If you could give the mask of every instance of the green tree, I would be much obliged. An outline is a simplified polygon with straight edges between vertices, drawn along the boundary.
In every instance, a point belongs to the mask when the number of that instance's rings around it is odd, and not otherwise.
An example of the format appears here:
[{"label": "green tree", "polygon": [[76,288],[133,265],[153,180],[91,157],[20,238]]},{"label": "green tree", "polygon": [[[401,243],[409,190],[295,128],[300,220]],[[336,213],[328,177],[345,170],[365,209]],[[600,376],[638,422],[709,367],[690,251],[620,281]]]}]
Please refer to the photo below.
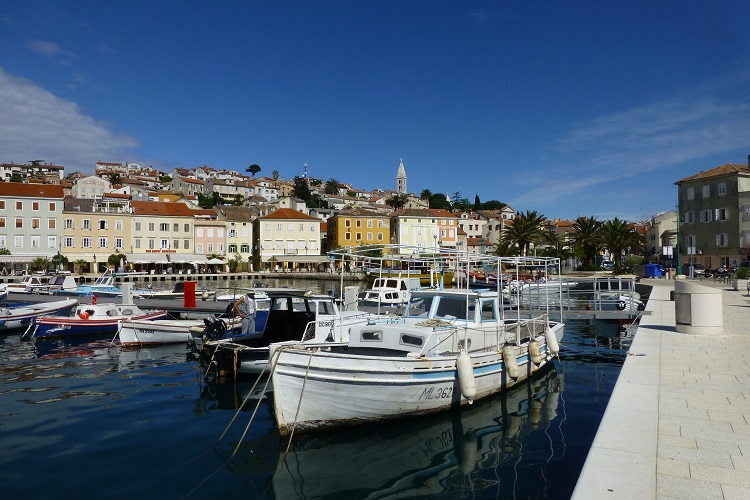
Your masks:
[{"label": "green tree", "polygon": [[13,172],[9,178],[9,182],[16,183],[21,183],[23,182],[23,178],[21,174],[17,172]]},{"label": "green tree", "polygon": [[68,266],[69,259],[61,254],[56,254],[50,259],[56,270],[64,269]]},{"label": "green tree", "polygon": [[233,206],[242,206],[244,202],[244,197],[243,195],[238,193],[234,197],[232,203]]},{"label": "green tree", "polygon": [[120,173],[114,171],[110,171],[104,176],[106,176],[111,185],[117,185],[121,184],[122,180]]},{"label": "green tree", "polygon": [[429,199],[429,208],[436,209],[444,209],[449,210],[453,208],[450,203],[447,199],[445,195],[440,193],[436,193],[431,195]]},{"label": "green tree", "polygon": [[242,257],[239,253],[235,253],[233,257],[227,261],[228,269],[229,267],[229,272],[233,273],[237,272],[238,268],[239,268],[242,261]]},{"label": "green tree", "polygon": [[78,274],[82,273],[83,271],[84,266],[85,266],[89,263],[84,259],[77,259],[74,263],[74,272]]},{"label": "green tree", "polygon": [[519,251],[518,247],[515,243],[503,240],[493,245],[489,253],[496,256],[507,257],[519,255]]},{"label": "green tree", "polygon": [[197,194],[199,206],[206,209],[211,208],[215,206],[223,204],[224,200],[219,193],[214,191],[209,194],[205,195],[201,193]]},{"label": "green tree", "polygon": [[521,255],[527,255],[530,249],[531,245],[542,241],[544,235],[542,227],[544,220],[544,216],[536,211],[527,211],[524,213],[518,213],[511,224],[506,225],[502,236],[505,241],[511,242],[518,246]]},{"label": "green tree", "polygon": [[275,181],[276,181],[279,179],[280,175],[279,171],[277,170],[273,170],[272,172],[272,176]]},{"label": "green tree", "polygon": [[501,210],[508,206],[508,205],[502,202],[495,200],[490,200],[490,201],[482,203],[481,206],[480,210]]},{"label": "green tree", "polygon": [[324,185],[324,194],[338,195],[340,187],[339,188],[339,183],[335,178],[330,178]]},{"label": "green tree", "polygon": [[46,271],[50,266],[50,260],[45,257],[36,257],[31,263],[29,268],[33,271]]},{"label": "green tree", "polygon": [[400,210],[405,206],[408,201],[408,195],[404,194],[394,194],[391,198],[386,201],[387,204],[394,208],[394,210]]},{"label": "green tree", "polygon": [[474,210],[475,212],[480,210],[481,208],[481,204],[480,199],[478,195],[475,195],[474,208]]},{"label": "green tree", "polygon": [[262,170],[260,166],[256,164],[251,164],[246,170],[246,172],[250,173],[252,177],[253,177]]},{"label": "green tree", "polygon": [[124,263],[127,259],[127,255],[120,253],[113,253],[108,256],[107,260],[107,264],[111,266],[116,269],[120,266],[121,261]]},{"label": "green tree", "polygon": [[615,217],[613,220],[608,220],[604,222],[601,228],[600,237],[603,246],[608,249],[615,262],[615,273],[621,272],[622,267],[622,254],[624,250],[633,247],[641,247],[643,240],[641,236],[637,231],[629,227],[628,223]]},{"label": "green tree", "polygon": [[577,255],[581,260],[584,266],[588,266],[593,265],[595,258],[601,247],[601,232],[602,222],[592,216],[590,217],[578,217],[574,222],[573,226],[572,241]]},{"label": "green tree", "polygon": [[307,203],[311,197],[311,192],[306,180],[306,179],[296,176],[293,179],[294,186],[293,191],[294,197],[298,198],[302,200]]},{"label": "green tree", "polygon": [[160,182],[165,184],[171,182],[172,179],[171,176],[167,175],[163,175],[159,177],[159,180]]},{"label": "green tree", "polygon": [[433,194],[430,189],[425,189],[421,192],[420,199],[421,199],[425,201],[429,201],[431,198]]}]

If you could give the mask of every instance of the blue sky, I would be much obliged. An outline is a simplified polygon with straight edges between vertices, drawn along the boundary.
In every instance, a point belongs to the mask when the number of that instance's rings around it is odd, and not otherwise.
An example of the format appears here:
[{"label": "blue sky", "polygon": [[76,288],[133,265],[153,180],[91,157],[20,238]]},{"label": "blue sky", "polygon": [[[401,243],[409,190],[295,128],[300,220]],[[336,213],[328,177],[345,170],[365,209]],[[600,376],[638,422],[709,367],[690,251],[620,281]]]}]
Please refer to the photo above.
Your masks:
[{"label": "blue sky", "polygon": [[393,189],[400,157],[405,161],[409,191],[419,194],[423,189],[509,203],[519,211],[536,210],[551,218],[574,218],[580,215],[641,220],[676,206],[676,180],[724,163],[746,163],[750,147],[750,2],[731,1],[521,1],[235,1],[0,1],[0,162],[22,163],[37,159],[66,166],[66,171],[92,172],[96,161],[135,161],[165,170],[203,165],[240,171],[257,162],[266,176],[276,169],[286,179],[301,175],[306,162],[310,176],[349,182],[362,189]]}]

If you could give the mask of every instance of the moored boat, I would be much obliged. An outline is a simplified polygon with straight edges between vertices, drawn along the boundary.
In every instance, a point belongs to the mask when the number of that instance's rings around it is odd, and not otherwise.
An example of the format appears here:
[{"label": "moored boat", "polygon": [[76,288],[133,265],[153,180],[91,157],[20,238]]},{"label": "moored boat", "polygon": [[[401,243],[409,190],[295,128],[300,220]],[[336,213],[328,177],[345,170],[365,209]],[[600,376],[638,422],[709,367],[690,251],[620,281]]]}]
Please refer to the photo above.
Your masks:
[{"label": "moored boat", "polygon": [[[509,316],[503,308],[501,295],[495,291],[470,289],[428,289],[413,292],[402,318],[382,320],[376,319],[350,327],[348,340],[329,342],[281,342],[270,345],[275,415],[280,433],[309,431],[322,428],[359,424],[441,411],[498,393],[527,379],[557,355],[564,328],[562,322],[552,321],[547,313]],[[487,257],[499,268],[503,265],[518,265],[524,258]]]},{"label": "moored boat", "polygon": [[392,277],[376,278],[370,289],[365,291],[359,299],[360,304],[364,306],[383,307],[395,307],[407,304],[411,291],[421,289],[421,282],[419,278]]},{"label": "moored boat", "polygon": [[0,331],[5,330],[10,330],[27,327],[35,317],[41,315],[57,315],[64,316],[69,314],[72,309],[78,305],[78,301],[74,299],[68,299],[57,301],[44,303],[23,305],[15,307],[4,307],[0,308]]},{"label": "moored boat", "polygon": [[44,289],[48,286],[49,276],[32,274],[34,275],[26,275],[19,277],[16,281],[5,284],[0,284],[0,290],[16,293],[39,293],[39,291]]}]

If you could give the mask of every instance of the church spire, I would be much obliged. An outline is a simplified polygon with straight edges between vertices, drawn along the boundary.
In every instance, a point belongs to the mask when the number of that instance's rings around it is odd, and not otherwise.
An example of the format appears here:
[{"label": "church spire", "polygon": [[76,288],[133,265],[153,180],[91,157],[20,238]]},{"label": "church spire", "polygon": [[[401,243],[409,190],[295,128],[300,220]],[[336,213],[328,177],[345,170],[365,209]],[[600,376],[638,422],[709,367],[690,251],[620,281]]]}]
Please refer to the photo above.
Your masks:
[{"label": "church spire", "polygon": [[407,194],[407,178],[403,162],[403,158],[401,158],[396,178],[397,186],[397,192],[400,194]]}]

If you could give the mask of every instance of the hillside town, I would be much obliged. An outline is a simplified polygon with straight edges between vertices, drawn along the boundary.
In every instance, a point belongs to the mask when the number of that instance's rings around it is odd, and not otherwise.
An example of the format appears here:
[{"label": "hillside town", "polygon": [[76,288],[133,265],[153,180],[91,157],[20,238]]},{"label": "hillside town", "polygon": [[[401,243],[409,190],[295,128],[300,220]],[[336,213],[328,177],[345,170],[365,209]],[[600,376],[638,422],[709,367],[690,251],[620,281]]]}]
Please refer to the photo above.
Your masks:
[{"label": "hillside town", "polygon": [[[476,200],[474,206],[423,190],[419,195],[408,191],[406,169],[402,160],[395,170],[395,189],[364,190],[346,183],[308,176],[306,164],[302,174],[286,181],[276,170],[269,176],[257,176],[263,168],[253,164],[243,173],[204,166],[165,172],[135,163],[96,162],[93,175],[65,174],[65,167],[36,161],[26,164],[2,163],[0,169],[0,259],[4,273],[19,273],[42,267],[95,274],[110,266],[124,272],[235,272],[273,270],[330,271],[329,250],[366,245],[395,244],[435,251],[444,248],[492,253],[522,253],[561,257],[569,270],[582,265],[596,266],[611,258],[620,268],[627,253],[670,268],[692,261],[710,268],[735,265],[746,259],[750,241],[750,156],[747,164],[725,164],[677,180],[679,206],[642,221],[601,221],[592,215],[572,221],[546,218],[532,210],[523,211],[496,201],[489,210]],[[583,238],[610,224],[609,230],[630,233],[622,245],[606,244],[606,237],[586,253]]]}]

